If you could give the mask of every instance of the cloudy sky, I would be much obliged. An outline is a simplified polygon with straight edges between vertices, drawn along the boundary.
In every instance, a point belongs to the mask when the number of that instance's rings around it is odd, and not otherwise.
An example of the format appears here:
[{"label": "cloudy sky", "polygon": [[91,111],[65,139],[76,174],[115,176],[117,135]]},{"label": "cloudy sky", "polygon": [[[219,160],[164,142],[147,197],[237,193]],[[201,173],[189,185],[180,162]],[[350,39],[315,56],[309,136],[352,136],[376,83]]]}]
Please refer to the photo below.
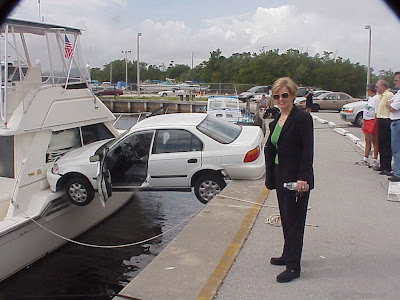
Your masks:
[{"label": "cloudy sky", "polygon": [[[138,31],[143,34],[140,40],[140,60],[149,64],[168,65],[172,62],[191,66],[192,62],[196,65],[208,59],[210,52],[219,48],[224,56],[228,57],[233,53],[269,51],[273,48],[283,52],[291,48],[314,55],[328,51],[354,63],[367,64],[368,48],[368,32],[365,28],[366,23],[372,26],[372,45],[371,66],[377,75],[379,70],[400,70],[400,41],[398,37],[400,21],[382,0],[205,0],[70,0],[66,1],[54,0],[40,0],[40,13],[46,22],[85,29],[82,41],[85,58],[92,67],[101,67],[112,60],[126,58],[122,51],[129,50],[133,52],[127,58],[136,60],[137,50],[136,44]],[[37,0],[22,0],[11,16],[20,19],[39,20],[39,6]]]}]

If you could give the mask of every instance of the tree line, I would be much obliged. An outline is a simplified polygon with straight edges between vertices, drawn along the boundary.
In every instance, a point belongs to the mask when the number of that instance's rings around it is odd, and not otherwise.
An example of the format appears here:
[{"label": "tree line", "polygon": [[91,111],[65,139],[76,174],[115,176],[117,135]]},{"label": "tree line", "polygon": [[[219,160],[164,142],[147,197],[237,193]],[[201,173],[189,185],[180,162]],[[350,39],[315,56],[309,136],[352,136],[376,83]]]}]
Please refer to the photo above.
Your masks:
[{"label": "tree line", "polygon": [[[259,85],[271,85],[278,77],[289,76],[300,86],[309,86],[329,90],[346,92],[355,97],[365,95],[365,91],[367,72],[367,67],[358,63],[353,63],[348,59],[333,56],[333,52],[324,51],[322,55],[318,54],[311,56],[306,52],[302,53],[294,48],[280,54],[278,49],[271,50],[257,54],[248,52],[240,53],[235,53],[228,57],[223,56],[220,48],[211,52],[208,60],[191,69],[188,65],[180,64],[165,66],[158,66],[140,62],[140,81],[151,80],[164,80],[171,77],[179,81],[198,81],[206,83],[225,83]],[[125,60],[115,60],[99,68],[91,68],[91,80],[118,82],[116,81],[125,81],[125,68],[127,64],[129,83],[137,83],[137,68],[136,61],[130,61],[126,64]],[[371,82],[375,82],[379,79],[384,79],[392,86],[394,75],[392,70],[380,72],[379,76],[371,73]],[[112,76],[110,81],[110,72]]]}]

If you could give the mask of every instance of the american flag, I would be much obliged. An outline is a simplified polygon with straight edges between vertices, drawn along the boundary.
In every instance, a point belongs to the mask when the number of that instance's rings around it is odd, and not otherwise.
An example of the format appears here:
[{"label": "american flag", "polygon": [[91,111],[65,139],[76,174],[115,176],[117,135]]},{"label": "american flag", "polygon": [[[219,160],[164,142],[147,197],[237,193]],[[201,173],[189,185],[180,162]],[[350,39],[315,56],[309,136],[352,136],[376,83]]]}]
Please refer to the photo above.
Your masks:
[{"label": "american flag", "polygon": [[64,53],[65,58],[70,59],[73,54],[73,48],[67,36],[65,35]]}]

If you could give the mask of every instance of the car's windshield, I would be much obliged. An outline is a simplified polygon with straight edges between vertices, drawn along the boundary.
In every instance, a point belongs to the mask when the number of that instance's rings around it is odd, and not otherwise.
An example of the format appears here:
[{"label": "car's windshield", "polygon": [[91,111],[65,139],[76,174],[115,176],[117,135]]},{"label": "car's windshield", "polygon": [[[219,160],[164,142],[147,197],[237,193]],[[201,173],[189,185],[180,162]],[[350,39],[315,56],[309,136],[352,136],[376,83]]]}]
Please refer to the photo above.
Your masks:
[{"label": "car's windshield", "polygon": [[249,92],[256,92],[257,91],[259,87],[258,86],[254,86],[256,87],[253,87],[246,91]]},{"label": "car's windshield", "polygon": [[224,121],[208,115],[197,127],[198,130],[211,138],[223,144],[228,144],[234,141],[241,133],[242,127],[238,125]]}]

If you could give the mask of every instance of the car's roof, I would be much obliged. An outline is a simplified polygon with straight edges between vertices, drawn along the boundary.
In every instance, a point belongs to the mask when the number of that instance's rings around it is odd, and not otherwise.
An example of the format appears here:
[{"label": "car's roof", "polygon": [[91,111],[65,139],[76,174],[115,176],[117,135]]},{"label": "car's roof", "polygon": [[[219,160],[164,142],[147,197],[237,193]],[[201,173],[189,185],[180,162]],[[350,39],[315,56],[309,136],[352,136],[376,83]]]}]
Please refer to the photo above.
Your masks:
[{"label": "car's roof", "polygon": [[173,114],[167,114],[159,115],[147,118],[141,121],[134,125],[132,129],[139,129],[152,128],[162,126],[196,126],[208,115],[203,113],[175,113]]}]

